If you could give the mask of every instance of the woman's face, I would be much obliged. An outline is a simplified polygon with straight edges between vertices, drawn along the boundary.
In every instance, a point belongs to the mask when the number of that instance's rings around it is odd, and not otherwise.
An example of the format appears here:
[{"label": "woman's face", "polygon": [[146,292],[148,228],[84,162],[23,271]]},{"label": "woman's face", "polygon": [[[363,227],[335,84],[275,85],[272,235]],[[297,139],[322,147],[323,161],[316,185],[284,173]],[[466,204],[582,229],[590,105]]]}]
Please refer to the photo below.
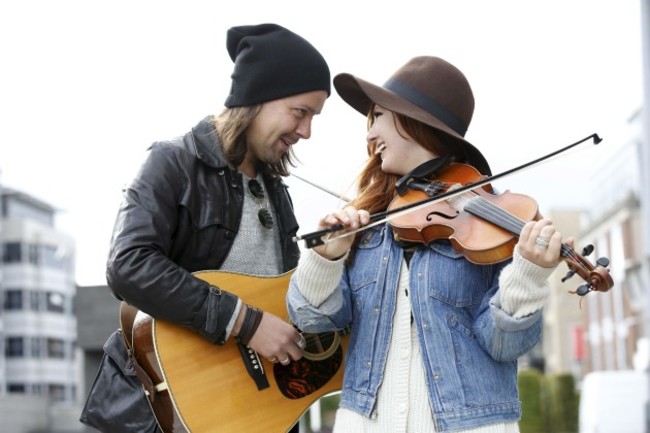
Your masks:
[{"label": "woman's face", "polygon": [[398,175],[404,175],[423,163],[440,156],[422,146],[408,135],[398,123],[393,112],[375,104],[372,116],[373,121],[367,135],[367,141],[376,143],[375,149],[375,154],[380,156],[382,160],[382,170],[387,173]]}]

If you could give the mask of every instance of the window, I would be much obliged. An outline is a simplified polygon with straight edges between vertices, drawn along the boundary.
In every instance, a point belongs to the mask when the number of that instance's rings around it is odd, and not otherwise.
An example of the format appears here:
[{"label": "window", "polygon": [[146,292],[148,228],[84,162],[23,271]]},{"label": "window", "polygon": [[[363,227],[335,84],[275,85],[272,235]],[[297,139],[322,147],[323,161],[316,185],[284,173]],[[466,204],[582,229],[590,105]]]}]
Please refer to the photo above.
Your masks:
[{"label": "window", "polygon": [[42,263],[43,265],[59,269],[71,269],[72,261],[71,255],[63,245],[41,245]]},{"label": "window", "polygon": [[8,289],[5,291],[4,302],[4,309],[9,311],[14,310],[23,310],[23,291],[16,289]]},{"label": "window", "polygon": [[49,384],[48,389],[48,393],[50,398],[54,401],[61,401],[65,400],[65,389],[64,385],[58,384]]},{"label": "window", "polygon": [[25,356],[24,349],[24,339],[21,337],[9,337],[6,339],[5,354],[6,358],[12,358],[23,357]]},{"label": "window", "polygon": [[37,359],[42,357],[43,350],[42,349],[42,344],[43,338],[33,337],[30,341],[30,356]]},{"label": "window", "polygon": [[54,220],[54,212],[46,207],[44,208],[33,204],[21,197],[12,196],[14,197],[8,197],[4,204],[5,208],[4,211],[6,216],[11,218],[35,221],[48,226],[53,226]]},{"label": "window", "polygon": [[9,393],[18,393],[22,394],[26,393],[26,385],[23,383],[8,383],[7,385],[7,389]]},{"label": "window", "polygon": [[62,294],[54,292],[47,292],[47,311],[60,313],[64,313],[64,297]]},{"label": "window", "polygon": [[40,307],[41,303],[40,301],[42,293],[43,292],[33,291],[29,291],[29,309],[32,311],[40,311]]},{"label": "window", "polygon": [[64,341],[60,339],[48,338],[47,341],[47,354],[48,358],[65,359],[65,352]]},{"label": "window", "polygon": [[11,242],[3,244],[3,263],[20,263],[22,259],[22,244],[15,242]]},{"label": "window", "polygon": [[72,253],[69,248],[62,244],[56,245],[26,244],[22,244],[19,242],[8,242],[3,245],[2,258],[4,263],[18,263],[25,262],[37,266],[46,266],[58,269],[69,270],[73,269],[73,260]]},{"label": "window", "polygon": [[38,245],[34,244],[29,244],[28,247],[28,262],[31,264],[37,265],[40,263],[40,259]]},{"label": "window", "polygon": [[46,391],[45,392],[46,388],[45,385],[40,383],[36,383],[31,385],[31,393],[35,395],[44,395]]}]

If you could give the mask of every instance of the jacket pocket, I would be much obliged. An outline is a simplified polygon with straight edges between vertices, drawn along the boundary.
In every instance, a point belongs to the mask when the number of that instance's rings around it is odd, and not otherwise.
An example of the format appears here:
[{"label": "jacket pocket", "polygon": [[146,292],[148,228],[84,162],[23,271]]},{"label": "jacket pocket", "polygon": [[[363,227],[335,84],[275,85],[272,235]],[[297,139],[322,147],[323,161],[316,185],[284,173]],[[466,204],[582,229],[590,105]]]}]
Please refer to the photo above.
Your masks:
[{"label": "jacket pocket", "polygon": [[377,275],[381,267],[376,265],[381,261],[380,252],[380,248],[383,242],[384,235],[384,231],[374,230],[370,229],[365,232],[359,240],[355,254],[354,261],[354,271],[349,273],[349,282],[351,291],[356,292],[375,283],[378,277]]},{"label": "jacket pocket", "polygon": [[[194,262],[203,262],[218,255],[215,250],[220,241],[222,242],[226,239],[234,239],[236,232],[236,228],[226,226],[225,210],[223,204],[213,200],[208,200],[202,199],[181,205],[181,216],[179,222],[181,226],[189,225],[191,231],[186,233],[186,236],[178,236],[185,243],[183,250],[186,254],[192,255]],[[183,221],[184,218],[190,221]]]},{"label": "jacket pocket", "polygon": [[447,314],[446,318],[450,329],[453,348],[454,364],[458,382],[462,384],[461,388],[463,395],[463,404],[467,407],[494,407],[505,404],[509,406],[518,404],[517,397],[517,363],[512,361],[508,362],[497,362],[484,350],[480,346],[471,329],[471,322],[464,323],[461,315]]},{"label": "jacket pocket", "polygon": [[155,418],[133,367],[120,330],[116,330],[109,338],[104,347],[104,352],[97,375],[90,390],[80,417],[80,421],[102,432],[127,432],[150,433],[159,431]]},{"label": "jacket pocket", "polygon": [[470,262],[460,253],[454,250],[449,241],[435,241],[428,246],[435,254],[429,254],[426,265],[430,280],[428,285],[429,289],[429,296],[455,307],[467,307],[481,303],[484,296],[490,286],[491,267],[484,265],[476,265]]}]

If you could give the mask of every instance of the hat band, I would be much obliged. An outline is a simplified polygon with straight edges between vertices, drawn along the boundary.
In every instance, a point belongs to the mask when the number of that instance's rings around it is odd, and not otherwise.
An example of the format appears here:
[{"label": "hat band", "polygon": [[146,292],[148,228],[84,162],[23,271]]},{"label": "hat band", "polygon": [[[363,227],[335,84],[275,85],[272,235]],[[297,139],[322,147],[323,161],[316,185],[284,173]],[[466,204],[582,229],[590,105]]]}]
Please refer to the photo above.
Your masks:
[{"label": "hat band", "polygon": [[430,114],[436,117],[442,121],[459,135],[464,137],[467,127],[461,120],[436,101],[427,97],[416,89],[396,79],[389,79],[384,85],[385,88],[403,97],[414,104],[425,110]]}]

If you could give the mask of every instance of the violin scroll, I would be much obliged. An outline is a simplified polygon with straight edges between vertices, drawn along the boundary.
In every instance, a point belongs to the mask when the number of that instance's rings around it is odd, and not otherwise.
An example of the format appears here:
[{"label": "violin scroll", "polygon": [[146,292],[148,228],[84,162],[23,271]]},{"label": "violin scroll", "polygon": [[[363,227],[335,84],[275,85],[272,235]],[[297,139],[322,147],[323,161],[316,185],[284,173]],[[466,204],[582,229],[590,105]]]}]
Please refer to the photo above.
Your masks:
[{"label": "violin scroll", "polygon": [[594,267],[585,257],[592,253],[594,249],[593,245],[587,245],[583,250],[581,255],[576,253],[573,249],[566,245],[563,245],[561,253],[569,268],[568,272],[561,280],[563,283],[577,273],[585,282],[574,291],[569,292],[580,296],[584,296],[592,291],[605,292],[611,289],[615,285],[609,271],[610,260],[605,257],[598,258]]}]

